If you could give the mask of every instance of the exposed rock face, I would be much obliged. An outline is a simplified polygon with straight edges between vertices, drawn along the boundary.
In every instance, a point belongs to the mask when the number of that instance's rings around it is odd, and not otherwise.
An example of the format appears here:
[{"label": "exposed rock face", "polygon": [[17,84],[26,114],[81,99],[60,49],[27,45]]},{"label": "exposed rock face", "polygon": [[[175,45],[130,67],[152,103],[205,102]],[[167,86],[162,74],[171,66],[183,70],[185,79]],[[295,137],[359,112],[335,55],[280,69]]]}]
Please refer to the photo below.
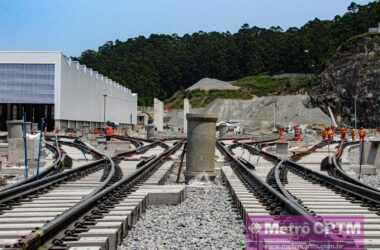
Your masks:
[{"label": "exposed rock face", "polygon": [[[256,129],[261,128],[270,128],[273,126],[274,106],[276,102],[278,106],[277,115],[277,124],[284,127],[292,123],[295,124],[322,124],[326,126],[330,124],[330,120],[328,116],[322,112],[321,108],[314,108],[310,106],[310,98],[306,95],[287,95],[285,96],[268,96],[255,98],[251,100],[218,99],[209,104],[207,107],[198,109],[191,109],[191,113],[213,113],[218,115],[218,120],[223,121],[238,120],[246,128]],[[183,110],[171,110],[167,115],[169,122],[172,126],[182,128],[183,124]]]},{"label": "exposed rock face", "polygon": [[310,93],[312,103],[322,108],[327,114],[327,107],[330,106],[336,116],[340,116],[343,123],[349,126],[354,126],[354,99],[357,97],[358,126],[363,126],[369,128],[380,127],[380,34],[371,34],[373,33],[355,37],[348,41],[339,48],[336,54],[331,60],[324,71],[321,75],[321,85],[319,86]]},{"label": "exposed rock face", "polygon": [[214,113],[218,115],[218,120],[220,121],[239,120],[245,128],[269,128],[273,125],[274,109],[274,105],[276,102],[278,107],[277,114],[277,124],[283,127],[287,126],[290,124],[322,124],[326,125],[330,124],[329,117],[324,114],[319,108],[309,108],[304,105],[309,102],[307,95],[288,95],[286,96],[268,96],[255,98],[251,100],[218,99],[207,106],[203,111],[207,113]]}]

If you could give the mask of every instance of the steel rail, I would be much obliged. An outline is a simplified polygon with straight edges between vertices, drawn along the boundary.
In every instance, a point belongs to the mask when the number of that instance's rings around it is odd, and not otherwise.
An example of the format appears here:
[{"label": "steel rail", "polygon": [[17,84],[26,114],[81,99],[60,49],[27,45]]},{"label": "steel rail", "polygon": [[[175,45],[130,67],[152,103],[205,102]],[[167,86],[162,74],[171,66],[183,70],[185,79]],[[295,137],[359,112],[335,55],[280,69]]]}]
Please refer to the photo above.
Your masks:
[{"label": "steel rail", "polygon": [[[174,139],[169,139],[157,140],[153,140],[143,139],[135,137],[125,136],[113,135],[113,138],[124,141],[129,141],[133,143],[136,147],[136,145],[143,146],[143,143],[140,142],[153,143],[159,143],[159,146],[164,147],[162,148],[167,149],[170,147],[163,141],[172,140],[176,140]],[[180,139],[178,140],[182,140],[184,139]]]},{"label": "steel rail", "polygon": [[[253,154],[260,154],[266,159],[276,164],[274,168],[272,168],[270,175],[272,175],[274,180],[273,187],[267,183],[259,177],[256,177],[257,182],[251,184],[257,187],[257,183],[263,183],[267,185],[267,189],[271,190],[270,203],[275,202],[276,207],[279,201],[273,200],[274,195],[281,201],[284,208],[291,212],[289,215],[294,215],[303,216],[306,223],[311,223],[312,226],[316,221],[323,221],[323,217],[320,217],[308,208],[303,205],[302,202],[287,191],[283,184],[283,181],[287,181],[286,178],[287,165],[294,162],[286,160],[280,158],[274,155],[245,144],[238,145],[246,149]],[[251,171],[243,164],[238,164],[237,171],[245,171],[249,175],[253,177],[255,171]],[[344,240],[340,235],[329,235],[328,237],[334,242]],[[344,238],[354,244],[350,238]],[[260,189],[260,192],[264,192],[264,195],[266,190]],[[234,161],[237,162],[236,158]]]},{"label": "steel rail", "polygon": [[[5,204],[10,202],[27,196],[69,179],[77,177],[89,172],[96,171],[100,169],[102,164],[107,164],[108,160],[107,158],[102,158],[102,159],[89,163],[77,168],[68,170],[62,173],[57,174],[43,178],[33,182],[7,190],[0,192],[0,207],[7,208],[9,209],[9,205]],[[153,147],[157,146],[157,143],[154,143],[138,149],[136,149],[123,153],[121,153],[115,156],[117,158],[123,156],[131,155],[140,153]],[[106,180],[110,181],[111,178]],[[101,188],[104,188],[103,184]]]},{"label": "steel rail", "polygon": [[[318,172],[311,169],[305,167],[291,160],[285,160],[283,163],[287,169],[298,175],[321,184],[327,186],[340,192],[348,195],[355,199],[360,200],[364,203],[371,205],[375,205],[375,207],[380,208],[380,192],[375,191],[356,184],[327,175]],[[273,159],[281,160],[280,158],[274,155],[263,151],[259,152],[264,155]],[[246,145],[247,148],[251,146]]]},{"label": "steel rail", "polygon": [[349,175],[344,171],[342,166],[341,165],[341,159],[344,149],[349,146],[357,144],[356,142],[348,142],[346,143],[341,143],[337,152],[335,156],[330,157],[326,157],[322,162],[323,168],[326,169],[329,175],[342,180],[352,183],[356,185],[375,192],[380,193],[380,190],[376,188],[372,187]]},{"label": "steel rail", "polygon": [[55,146],[48,143],[46,143],[46,148],[47,148],[54,153],[54,159],[55,159],[52,164],[43,170],[37,175],[32,176],[16,183],[12,184],[0,189],[0,193],[6,190],[9,190],[35,181],[41,179],[54,173],[60,168],[64,158],[66,157],[65,153],[60,149]]},{"label": "steel rail", "polygon": [[271,186],[277,190],[295,205],[299,206],[299,208],[306,211],[310,215],[308,216],[314,215],[308,209],[307,207],[303,206],[301,201],[297,199],[291,194],[287,191],[283,184],[284,181],[286,181],[286,173],[283,172],[287,170],[284,167],[285,161],[282,159],[265,151],[263,151],[246,144],[238,144],[238,146],[244,148],[250,152],[250,153],[258,155],[262,155],[266,159],[274,163],[275,165],[271,170],[268,175],[266,180]]},{"label": "steel rail", "polygon": [[[71,208],[50,222],[49,222],[42,227],[37,229],[27,236],[20,240],[17,247],[21,249],[36,249],[55,237],[58,233],[91,210],[98,206],[100,201],[106,200],[114,196],[114,194],[120,192],[124,194],[138,183],[138,181],[148,173],[151,173],[153,169],[182,147],[183,141],[173,146],[139,169],[129,177],[125,177],[121,180],[85,200]],[[129,153],[123,153],[118,156],[124,156]]]},{"label": "steel rail", "polygon": [[145,139],[131,136],[114,135],[111,137],[113,138],[124,141],[129,141],[133,143],[133,144],[137,144],[134,146],[141,144],[139,145],[143,144],[140,142],[152,143],[156,141],[154,140]]},{"label": "steel rail", "polygon": [[[283,214],[304,216],[306,217],[311,216],[297,204],[288,199],[283,195],[268,184],[243,164],[227,149],[219,142],[217,142],[217,147],[225,157],[227,157],[231,162],[231,166],[237,174],[249,184],[250,188],[263,195],[268,199],[268,205],[278,214]],[[285,214],[283,213],[285,208]]]}]

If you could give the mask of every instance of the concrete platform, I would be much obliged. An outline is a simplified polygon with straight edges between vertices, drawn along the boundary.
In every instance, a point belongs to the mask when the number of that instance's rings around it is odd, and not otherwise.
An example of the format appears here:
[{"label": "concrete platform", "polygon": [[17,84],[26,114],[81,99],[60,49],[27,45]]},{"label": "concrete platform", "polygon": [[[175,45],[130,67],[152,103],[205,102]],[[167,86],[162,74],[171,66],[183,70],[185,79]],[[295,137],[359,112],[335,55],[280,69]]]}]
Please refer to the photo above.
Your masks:
[{"label": "concrete platform", "polygon": [[[375,166],[371,165],[362,165],[361,174],[364,175],[376,175],[378,170],[377,170]],[[351,165],[351,170],[352,170],[357,174],[359,174],[360,170],[360,165]]]}]

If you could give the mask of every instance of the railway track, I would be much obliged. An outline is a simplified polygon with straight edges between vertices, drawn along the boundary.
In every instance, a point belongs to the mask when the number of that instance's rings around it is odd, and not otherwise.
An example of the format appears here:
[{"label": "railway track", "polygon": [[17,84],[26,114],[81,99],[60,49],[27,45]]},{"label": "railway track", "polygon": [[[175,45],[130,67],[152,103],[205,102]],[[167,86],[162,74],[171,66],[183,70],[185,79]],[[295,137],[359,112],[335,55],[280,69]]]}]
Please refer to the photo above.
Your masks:
[{"label": "railway track", "polygon": [[221,142],[217,142],[217,148],[225,157],[228,164],[222,168],[222,176],[231,194],[235,204],[244,220],[249,216],[253,214],[268,215],[302,215],[307,216],[306,212],[298,206],[290,201],[282,194],[267,183],[266,183],[264,179],[246,165],[236,156],[233,153],[229,148],[224,146]]},{"label": "railway track", "polygon": [[43,227],[29,235],[23,240],[19,242],[18,246],[24,249],[33,249],[37,246],[45,245],[54,249],[66,249],[73,245],[78,246],[96,246],[100,249],[115,249],[120,240],[136,221],[139,214],[145,209],[146,205],[147,193],[139,193],[137,189],[140,183],[152,175],[154,171],[162,165],[169,156],[181,148],[182,143],[178,143],[138,169],[135,173],[128,177],[122,179],[74,207],[61,216],[46,224]]},{"label": "railway track", "polygon": [[[11,249],[36,249],[42,246],[47,249],[88,249],[115,250],[147,205],[149,186],[143,184],[156,173],[159,168],[167,163],[172,155],[182,148],[184,141],[170,141],[139,142],[136,138],[118,137],[117,140],[129,140],[137,147],[132,151],[116,155],[111,160],[82,142],[60,142],[80,148],[87,153],[98,154],[99,159],[80,167],[49,176],[0,192],[0,248]],[[252,216],[301,216],[312,224],[314,219],[321,220],[329,216],[337,216],[347,218],[363,218],[365,240],[351,239],[352,249],[380,249],[380,192],[357,181],[348,179],[339,164],[341,153],[346,145],[338,142],[328,145],[320,143],[304,152],[298,152],[289,159],[277,156],[264,150],[268,146],[273,145],[273,140],[247,143],[218,141],[216,146],[226,161],[221,171],[222,177],[229,190],[235,205],[245,222]],[[136,172],[124,177],[117,163],[136,154],[140,154],[155,147],[163,147],[156,155],[142,161]],[[363,243],[365,248],[356,248]]]},{"label": "railway track", "polygon": [[54,144],[46,143],[46,148],[52,152],[53,152],[54,156],[54,161],[49,166],[44,169],[38,174],[30,177],[23,180],[7,186],[0,188],[0,191],[4,191],[10,189],[29,183],[43,178],[50,175],[54,174],[60,171],[62,164],[67,156],[64,151],[63,151],[58,147]]},{"label": "railway track", "polygon": [[155,143],[144,146],[125,153],[121,153],[112,159],[81,143],[67,142],[63,142],[67,145],[74,146],[95,154],[99,159],[85,165],[56,174],[18,185],[0,192],[0,247],[20,247],[19,242],[22,238],[39,228],[43,228],[47,224],[51,225],[56,220],[72,209],[101,191],[106,188],[119,181],[123,177],[120,170],[114,161],[127,156],[143,153],[152,148],[158,146],[159,143]]},{"label": "railway track", "polygon": [[[331,152],[325,150],[327,146],[319,147],[324,153],[316,151],[319,157],[310,163],[313,153],[303,159],[303,165],[290,161],[281,161],[277,159],[279,163],[274,169],[272,178],[271,178],[282,194],[308,212],[311,216],[333,216],[342,217],[347,219],[354,218],[363,218],[364,230],[364,240],[360,239],[360,244],[364,244],[364,248],[369,249],[375,249],[380,247],[380,227],[378,226],[380,222],[379,210],[380,200],[380,194],[377,190],[369,189],[363,184],[359,182],[348,181],[332,177],[321,171],[320,165],[314,163],[330,164],[334,164],[333,156],[327,155]],[[322,166],[323,170],[328,168]]]},{"label": "railway track", "polygon": [[[363,247],[353,249],[380,249],[380,192],[358,181],[348,177],[338,164],[339,154],[345,144],[339,144],[337,156],[332,157],[330,152],[335,150],[326,150],[326,147],[335,147],[320,143],[307,151],[294,155],[290,161],[246,144],[241,144],[224,148],[220,143],[218,147],[230,161],[232,168],[225,167],[222,172],[234,199],[244,219],[251,215],[280,215],[284,214],[299,215],[315,218],[331,217],[356,218],[362,218],[364,227],[364,239],[353,239],[353,244]],[[238,147],[242,147],[254,155],[260,155],[267,160],[267,166],[270,162],[273,167],[265,177],[268,168],[264,171],[259,171],[260,167],[249,168],[237,155],[234,156],[230,150]],[[328,169],[328,173],[321,171],[321,161],[323,169]],[[292,160],[299,160],[299,164]],[[339,171],[339,177],[335,173]]]},{"label": "railway track", "polygon": [[322,160],[322,166],[329,174],[329,175],[365,188],[371,190],[375,192],[380,192],[380,190],[376,188],[370,186],[353,177],[346,173],[341,165],[341,159],[344,151],[347,147],[359,144],[359,142],[342,142],[339,146],[336,152],[336,154],[330,157],[326,157],[326,158]]}]

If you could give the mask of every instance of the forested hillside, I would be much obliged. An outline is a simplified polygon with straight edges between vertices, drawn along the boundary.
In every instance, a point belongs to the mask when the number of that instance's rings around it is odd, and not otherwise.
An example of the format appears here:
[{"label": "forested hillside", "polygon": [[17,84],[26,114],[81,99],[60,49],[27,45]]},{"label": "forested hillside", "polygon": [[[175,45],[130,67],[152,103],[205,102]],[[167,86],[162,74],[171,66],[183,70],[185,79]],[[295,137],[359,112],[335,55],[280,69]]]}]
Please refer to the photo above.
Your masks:
[{"label": "forested hillside", "polygon": [[229,81],[238,79],[248,75],[294,73],[320,73],[329,59],[333,55],[340,44],[351,37],[366,32],[370,26],[376,26],[380,19],[380,3],[376,1],[362,6],[352,3],[348,8],[347,13],[342,16],[337,16],[332,20],[313,20],[299,28],[290,28],[284,32],[279,26],[267,29],[245,24],[237,33],[199,32],[182,36],[153,34],[147,38],[142,36],[124,41],[107,42],[96,51],[92,50],[84,51],[78,60],[82,63],[124,84],[139,94],[139,105],[151,104],[153,95],[165,100],[177,91],[185,89],[203,77],[209,77]]}]

